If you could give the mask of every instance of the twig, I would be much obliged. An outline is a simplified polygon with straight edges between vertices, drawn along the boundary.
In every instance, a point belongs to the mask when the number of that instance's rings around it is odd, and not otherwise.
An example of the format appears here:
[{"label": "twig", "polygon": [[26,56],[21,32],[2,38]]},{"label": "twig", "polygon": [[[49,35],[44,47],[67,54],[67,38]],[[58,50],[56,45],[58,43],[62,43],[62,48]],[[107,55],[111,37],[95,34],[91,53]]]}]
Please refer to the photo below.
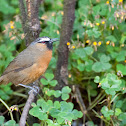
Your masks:
[{"label": "twig", "polygon": [[84,122],[83,122],[84,124],[86,119],[85,114],[87,114],[86,106],[85,105],[82,98],[79,88],[76,86],[76,88],[74,84],[73,88],[73,92],[75,89],[76,97],[76,98],[82,112],[83,112],[83,116]]},{"label": "twig", "polygon": [[31,104],[35,98],[35,95],[32,89],[30,93],[30,94],[26,103],[23,110],[19,123],[19,126],[25,126],[28,113],[31,106]]}]

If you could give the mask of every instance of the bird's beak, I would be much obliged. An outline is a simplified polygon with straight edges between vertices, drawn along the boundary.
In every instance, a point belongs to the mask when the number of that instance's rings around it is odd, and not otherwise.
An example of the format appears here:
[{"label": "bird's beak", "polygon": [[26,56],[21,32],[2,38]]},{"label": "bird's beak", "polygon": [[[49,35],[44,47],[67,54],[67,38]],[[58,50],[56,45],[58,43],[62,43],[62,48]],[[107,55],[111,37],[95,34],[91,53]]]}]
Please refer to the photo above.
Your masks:
[{"label": "bird's beak", "polygon": [[60,40],[58,38],[55,38],[51,39],[51,41],[52,43]]}]

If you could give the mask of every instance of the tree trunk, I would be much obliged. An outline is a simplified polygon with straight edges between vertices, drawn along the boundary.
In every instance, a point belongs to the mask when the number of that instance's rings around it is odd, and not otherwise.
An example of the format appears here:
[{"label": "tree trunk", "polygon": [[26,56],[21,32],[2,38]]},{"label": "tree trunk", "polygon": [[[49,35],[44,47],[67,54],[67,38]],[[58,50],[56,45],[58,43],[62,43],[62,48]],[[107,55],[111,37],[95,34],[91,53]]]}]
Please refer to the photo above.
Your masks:
[{"label": "tree trunk", "polygon": [[60,43],[58,49],[58,58],[56,71],[55,75],[59,85],[55,88],[58,89],[60,89],[66,85],[68,84],[67,77],[68,79],[68,58],[69,48],[68,50],[67,42],[71,42],[70,41],[72,34],[73,25],[75,17],[75,10],[76,0],[64,0],[64,10],[63,10],[64,12],[62,24],[61,29]]}]

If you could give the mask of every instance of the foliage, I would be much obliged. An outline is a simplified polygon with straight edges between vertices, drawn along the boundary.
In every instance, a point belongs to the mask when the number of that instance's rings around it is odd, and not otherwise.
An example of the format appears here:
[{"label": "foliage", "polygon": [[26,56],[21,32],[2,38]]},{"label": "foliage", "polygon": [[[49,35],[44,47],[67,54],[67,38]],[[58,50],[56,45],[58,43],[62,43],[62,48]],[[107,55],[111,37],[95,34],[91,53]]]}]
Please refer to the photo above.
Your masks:
[{"label": "foliage", "polygon": [[17,124],[16,123],[14,120],[10,120],[5,123],[4,122],[4,118],[5,120],[4,116],[0,116],[0,125],[3,126],[20,126]]},{"label": "foliage", "polygon": [[[52,100],[45,100],[42,98],[37,100],[37,104],[33,103],[32,106],[33,108],[28,112],[32,115],[45,122],[49,125],[51,126],[53,125],[60,126],[62,124],[63,126],[63,124],[72,122],[72,120],[76,120],[77,118],[81,118],[83,114],[79,111],[75,109],[72,108],[74,107],[73,103],[64,101],[58,102],[60,101],[55,101],[54,104]],[[69,94],[71,91],[71,90],[68,86],[64,86],[61,91],[59,90],[50,90],[49,88],[45,87],[42,89],[44,93],[48,96],[55,95],[53,96],[57,98],[61,96],[62,100],[67,100],[69,98]],[[50,73],[46,73],[45,75],[46,79],[41,79],[42,84],[46,86],[57,86],[52,83],[56,82],[55,83],[58,81],[54,80],[53,81],[54,75]],[[49,119],[49,114],[52,118],[53,116],[53,121]]]},{"label": "foliage", "polygon": [[[126,45],[125,47],[126,39],[126,25],[125,20],[126,16],[125,5],[125,1],[121,0],[78,0],[77,2],[75,14],[76,18],[74,23],[73,34],[71,42],[66,43],[70,51],[69,56],[69,66],[68,64],[69,75],[68,76],[69,84],[78,84],[81,89],[82,96],[83,100],[86,104],[86,111],[90,112],[85,114],[86,118],[86,124],[94,126],[94,120],[103,120],[106,125],[118,125],[125,126],[126,124],[125,117],[126,119],[126,105],[125,107],[126,101],[125,95],[126,91],[126,81],[125,77],[126,73]],[[53,74],[56,67],[57,55],[56,51],[59,43],[54,43],[53,56],[46,74],[45,73],[45,78],[41,78],[41,83],[45,86],[41,88],[44,94],[43,99],[38,99],[37,103],[32,104],[33,108],[30,110],[30,114],[40,119],[42,123],[45,121],[45,123],[51,126],[57,126],[61,124],[65,124],[64,121],[68,121],[67,124],[71,121],[81,116],[80,112],[73,109],[73,103],[66,102],[66,100],[70,99],[69,94],[72,90],[67,86],[60,90],[55,90],[53,89],[57,84]],[[25,48],[22,43],[22,39],[24,39],[24,35],[22,31],[20,20],[18,15],[19,13],[18,3],[17,0],[13,0],[11,1],[7,0],[1,2],[2,8],[0,8],[0,21],[1,28],[0,39],[0,73],[2,73],[8,64],[17,54],[16,50],[19,52]],[[42,31],[39,36],[48,36],[52,38],[59,38],[61,29],[61,25],[63,13],[63,0],[54,0],[56,1],[45,0],[45,2],[41,5],[39,13]],[[6,86],[0,86],[0,94],[2,95],[1,99],[8,100],[11,104],[10,95],[12,94],[12,90],[10,89],[10,85]],[[52,101],[52,97],[60,98],[65,101],[59,102],[55,101],[55,102]],[[54,117],[54,121],[48,118],[50,115],[53,119]],[[65,108],[65,112],[61,111],[66,107],[70,109]],[[41,124],[34,124],[34,126],[37,126]],[[34,113],[35,110],[40,112]],[[77,113],[75,118],[74,112]],[[8,6],[8,9],[5,8]],[[92,119],[92,121],[88,120]]]}]

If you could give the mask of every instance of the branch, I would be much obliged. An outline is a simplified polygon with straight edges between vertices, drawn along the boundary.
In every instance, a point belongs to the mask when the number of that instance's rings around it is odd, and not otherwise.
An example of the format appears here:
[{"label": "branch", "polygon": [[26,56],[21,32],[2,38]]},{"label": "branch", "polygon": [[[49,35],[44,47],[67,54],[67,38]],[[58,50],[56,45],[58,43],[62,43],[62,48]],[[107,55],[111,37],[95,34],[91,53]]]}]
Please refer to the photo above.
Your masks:
[{"label": "branch", "polygon": [[30,93],[30,94],[24,107],[21,117],[19,122],[19,126],[25,126],[28,113],[31,106],[31,104],[35,98],[35,93],[34,95],[33,89]]},{"label": "branch", "polygon": [[60,42],[58,49],[58,58],[56,72],[56,78],[59,84],[57,87],[57,89],[61,89],[64,86],[68,84],[67,80],[68,74],[68,68],[67,70],[68,64],[68,55],[69,51],[67,46],[67,42],[69,42],[71,38],[72,34],[73,25],[75,17],[75,8],[76,0],[64,0],[64,7],[63,11],[64,11],[63,19],[61,27],[61,31]]}]

